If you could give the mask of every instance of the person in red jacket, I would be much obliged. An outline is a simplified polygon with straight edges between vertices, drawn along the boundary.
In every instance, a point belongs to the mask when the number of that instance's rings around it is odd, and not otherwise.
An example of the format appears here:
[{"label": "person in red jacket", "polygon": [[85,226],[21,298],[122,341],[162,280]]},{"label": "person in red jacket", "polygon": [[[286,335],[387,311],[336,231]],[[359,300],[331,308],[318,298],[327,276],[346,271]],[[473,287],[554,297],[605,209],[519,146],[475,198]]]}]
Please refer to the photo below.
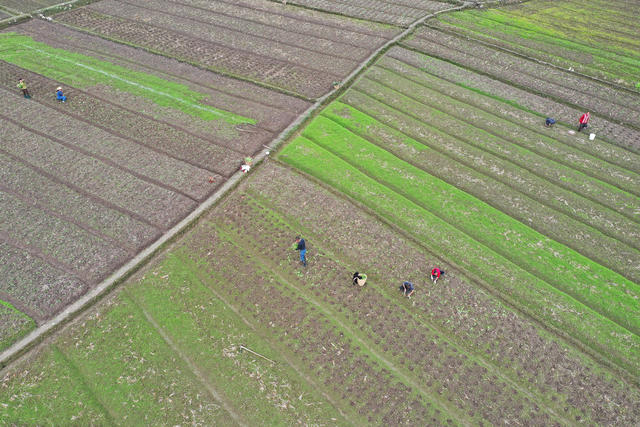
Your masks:
[{"label": "person in red jacket", "polygon": [[431,272],[431,280],[433,281],[434,285],[440,277],[445,275],[445,271],[438,268],[439,267],[434,267]]},{"label": "person in red jacket", "polygon": [[590,113],[588,112],[587,112],[581,116],[579,120],[579,124],[578,131],[579,133],[583,128],[587,128],[590,117]]}]

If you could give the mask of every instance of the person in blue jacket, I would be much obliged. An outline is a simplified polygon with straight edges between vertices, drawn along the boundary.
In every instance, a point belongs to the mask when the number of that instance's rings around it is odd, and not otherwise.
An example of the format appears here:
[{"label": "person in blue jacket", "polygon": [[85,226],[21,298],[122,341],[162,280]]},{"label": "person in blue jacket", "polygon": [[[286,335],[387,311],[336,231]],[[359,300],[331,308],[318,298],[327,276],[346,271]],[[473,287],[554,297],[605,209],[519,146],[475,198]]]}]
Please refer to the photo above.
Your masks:
[{"label": "person in blue jacket", "polygon": [[61,87],[57,87],[56,92],[56,99],[60,102],[65,102],[67,98],[68,97],[64,96],[63,92]]},{"label": "person in blue jacket", "polygon": [[296,248],[300,253],[300,261],[305,268],[307,264],[306,259],[306,245],[305,240],[297,236],[295,241],[297,244]]},{"label": "person in blue jacket", "polygon": [[408,281],[404,281],[402,285],[401,284],[400,289],[407,298],[411,298],[411,295],[414,293],[415,289],[414,284]]}]

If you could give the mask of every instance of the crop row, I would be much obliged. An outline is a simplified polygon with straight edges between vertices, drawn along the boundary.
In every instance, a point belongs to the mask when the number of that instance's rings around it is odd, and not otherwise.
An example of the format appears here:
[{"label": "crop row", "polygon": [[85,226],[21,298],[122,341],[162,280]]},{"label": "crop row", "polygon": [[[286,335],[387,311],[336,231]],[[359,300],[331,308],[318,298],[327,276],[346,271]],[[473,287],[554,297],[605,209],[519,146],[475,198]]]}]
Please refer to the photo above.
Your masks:
[{"label": "crop row", "polygon": [[[141,73],[109,62],[100,60],[90,56],[69,52],[63,49],[55,49],[45,43],[36,42],[28,36],[12,33],[2,33],[0,37],[0,42],[4,49],[0,56],[3,60],[53,77],[63,82],[82,87],[87,87],[102,84],[149,100],[159,106],[172,108],[206,121],[223,121],[229,126],[241,124],[254,124],[255,120],[205,105],[201,102],[207,97],[203,94],[193,91],[186,86],[145,73]],[[71,70],[82,69],[82,73],[72,75]]]},{"label": "crop row", "polygon": [[583,106],[591,111],[617,121],[639,126],[636,112],[640,109],[640,98],[572,74],[529,61],[508,53],[485,47],[477,43],[430,29],[421,29],[414,38],[406,42],[408,46],[412,47],[428,54],[434,55],[477,70],[490,75],[559,99]]},{"label": "crop row", "polygon": [[[490,97],[523,111],[537,114],[542,118],[549,116],[555,117],[558,122],[573,127],[582,112],[566,105],[521,89],[503,82],[421,53],[401,48],[394,47],[385,55],[420,69],[424,72],[461,87],[468,89],[486,97]],[[604,137],[607,141],[635,152],[640,152],[640,132],[602,117],[594,117],[592,125],[599,139]],[[573,138],[575,146],[580,147],[583,151],[597,156],[615,163],[619,157],[624,158],[624,151],[610,144],[591,144],[587,137],[578,135]],[[628,160],[620,165],[632,170],[638,171],[637,163]]]},{"label": "crop row", "polygon": [[[88,56],[53,48],[47,44],[34,41],[28,36],[12,34],[3,34],[0,41],[6,49],[0,58],[19,66],[53,79],[56,85],[61,83],[78,88],[90,88],[95,92],[101,92],[95,87],[110,88],[104,95],[103,102],[109,104],[116,103],[132,112],[146,111],[145,116],[156,116],[167,123],[190,123],[189,127],[194,128],[201,138],[209,140],[220,140],[222,145],[238,136],[237,126],[252,126],[256,121],[207,105],[207,95],[193,91],[186,85],[180,84],[145,73],[139,72]],[[262,136],[257,129],[253,131],[252,138]],[[79,68],[83,69],[82,73],[74,72]]]},{"label": "crop row", "polygon": [[288,34],[298,34],[371,50],[379,46],[399,32],[399,29],[384,25],[378,25],[371,23],[364,25],[358,21],[345,19],[329,14],[314,12],[300,8],[283,8],[279,5],[268,1],[232,1],[210,2],[206,0],[181,0],[180,4],[208,11],[224,16],[267,26],[284,31]]},{"label": "crop row", "polygon": [[[543,237],[533,237],[536,233],[519,223],[504,229],[505,235],[482,235],[478,229],[498,229],[513,221],[499,212],[477,203],[472,197],[455,190],[444,197],[454,197],[474,211],[462,210],[458,217],[455,213],[459,206],[448,204],[449,200],[436,198],[426,190],[449,191],[442,184],[383,152],[379,158],[362,156],[360,151],[358,168],[308,140],[301,137],[282,151],[280,156],[284,161],[317,178],[375,211],[384,219],[413,234],[415,238],[470,274],[478,277],[525,312],[576,338],[614,362],[634,371],[639,364],[637,349],[640,344],[638,336],[586,307],[571,297],[548,284],[547,280],[572,293],[628,327],[637,330],[633,310],[621,312],[613,309],[614,305],[627,306],[633,302],[612,283],[604,283],[597,293],[592,291],[590,281],[586,288],[575,285],[601,272],[632,292],[637,287],[618,275],[582,258],[558,244]],[[553,254],[540,249],[545,247],[560,250],[567,258],[554,261],[550,270],[543,271]],[[349,134],[350,143],[371,153],[377,150]],[[393,189],[367,176],[359,168],[364,168],[384,183],[391,174]],[[529,273],[490,248],[510,252],[507,256],[536,274]],[[441,216],[484,241],[486,245],[473,239],[466,233],[444,221]],[[527,257],[526,253],[535,253],[547,260],[542,265]],[[586,271],[578,271],[566,261],[574,259],[586,267]],[[398,176],[418,178],[426,186],[415,189],[416,183]],[[617,301],[599,298],[600,292],[616,296]],[[559,283],[558,277],[573,277],[568,283]],[[416,194],[405,197],[409,188]],[[381,165],[381,159],[388,159],[386,165]],[[603,283],[602,278],[596,278],[597,283]],[[529,245],[527,235],[533,238]],[[524,236],[524,247],[520,244]]]},{"label": "crop row", "polygon": [[[314,379],[317,385],[334,397],[352,423],[399,424],[432,419],[432,423],[443,424],[445,413],[433,405],[433,400],[398,379],[398,368],[392,368],[363,342],[330,311],[301,292],[298,286],[262,264],[252,251],[234,245],[235,233],[228,235],[210,224],[199,230],[197,241],[207,242],[206,247],[188,245],[183,256],[193,260],[191,269],[198,272],[208,286],[214,289],[242,315],[287,349],[286,355],[299,363],[307,376]],[[238,264],[238,259],[250,260],[238,268],[231,267]]]},{"label": "crop row", "polygon": [[[337,156],[385,187],[431,213],[450,227],[496,252],[516,265],[575,298],[594,310],[608,317],[636,334],[640,331],[640,318],[633,314],[633,307],[640,291],[638,285],[549,238],[451,185],[398,158],[392,154],[347,130],[335,122],[319,117],[305,129],[302,135]],[[592,288],[595,283],[601,283],[596,291]]]},{"label": "crop row", "polygon": [[[358,90],[400,111],[410,111],[413,117],[425,123],[437,123],[437,127],[450,135],[518,165],[553,183],[613,209],[633,220],[638,221],[637,197],[627,192],[535,153],[528,149],[512,143],[508,139],[495,135],[497,128],[491,128],[491,132],[484,130],[440,110],[448,107],[446,102],[435,104],[438,108],[422,103],[392,89],[365,78],[354,87]],[[477,112],[480,116],[483,112]]]},{"label": "crop row", "polygon": [[35,328],[35,322],[25,314],[21,312],[7,302],[0,300],[0,351],[4,350],[23,336]]},{"label": "crop row", "polygon": [[[77,120],[105,130],[114,135],[159,151],[177,159],[204,169],[217,172],[223,176],[228,176],[236,170],[241,157],[239,153],[197,137],[169,124],[161,122],[87,94],[67,88],[68,102],[62,105],[57,102],[54,96],[50,95],[50,91],[55,88],[56,82],[12,65],[0,62],[0,78],[4,87],[8,87],[14,75],[22,75],[29,83],[33,101],[61,111]],[[248,136],[236,142],[248,150],[257,149],[258,145]]]},{"label": "crop row", "polygon": [[3,219],[0,229],[0,233],[6,234],[10,239],[21,242],[26,245],[36,248],[44,254],[69,266],[82,277],[87,277],[91,283],[96,283],[109,272],[123,263],[130,256],[129,252],[117,246],[113,243],[104,240],[99,236],[87,231],[73,223],[53,215],[8,193],[0,192],[0,209]]},{"label": "crop row", "polygon": [[16,247],[8,242],[0,235],[0,273],[3,279],[0,283],[0,291],[11,297],[30,316],[39,323],[47,319],[88,290],[88,285],[79,278],[67,271],[61,266],[54,266],[43,257],[36,255],[31,251]]},{"label": "crop row", "polygon": [[[499,422],[500,416],[517,423],[521,416],[531,417],[542,422],[549,422],[549,414],[540,396],[536,396],[519,408],[517,402],[526,401],[522,391],[507,377],[481,359],[470,355],[459,345],[440,335],[442,330],[415,313],[403,303],[397,290],[398,279],[386,284],[371,285],[376,290],[366,291],[350,287],[348,268],[342,261],[334,261],[333,257],[314,244],[312,248],[313,254],[309,259],[310,266],[305,270],[303,279],[291,279],[300,283],[300,290],[310,298],[321,299],[324,306],[332,308],[336,316],[343,317],[344,322],[354,326],[355,333],[383,352],[386,359],[398,366],[407,365],[408,374],[420,384],[425,384],[427,394],[442,396],[465,411],[476,422],[484,420],[491,423]],[[262,262],[269,264],[271,269],[287,272],[295,278],[296,263],[291,263],[292,251],[287,243],[296,232],[295,227],[286,224],[269,210],[264,208],[251,197],[245,196],[242,204],[238,203],[224,209],[225,215],[221,217],[222,227],[229,230],[236,242],[251,241],[251,251],[255,254],[270,254],[268,260],[264,256]],[[282,261],[268,262],[273,259]],[[474,418],[477,413],[481,418]],[[238,240],[241,235],[246,238]]]},{"label": "crop row", "polygon": [[405,69],[400,73],[381,69],[376,67],[369,70],[366,77],[413,100],[428,105],[436,107],[441,111],[457,119],[470,123],[475,127],[538,155],[594,178],[608,183],[631,194],[640,195],[640,174],[607,162],[599,158],[584,153],[580,150],[566,145],[558,144],[559,141],[536,130],[531,130],[520,124],[504,119],[490,110],[488,111],[460,101],[446,93],[433,88],[429,81],[416,81],[404,77]]},{"label": "crop row", "polygon": [[122,1],[107,0],[89,6],[89,9],[109,16],[126,19],[135,22],[150,20],[155,26],[190,37],[197,38],[206,42],[240,51],[259,55],[269,59],[283,61],[315,71],[327,73],[333,76],[346,75],[357,66],[357,60],[367,53],[354,52],[354,58],[349,58],[343,54],[339,56],[330,50],[323,53],[315,49],[313,44],[306,47],[298,47],[294,45],[287,45],[285,40],[272,39],[260,36],[255,36],[243,30],[217,26],[196,10],[195,16],[185,16],[185,12],[177,14],[172,13],[166,8],[155,10],[152,5],[143,7]]},{"label": "crop row", "polygon": [[[612,53],[606,54],[600,54],[607,51],[600,49],[591,49],[587,46],[578,46],[564,40],[560,44],[558,38],[552,36],[538,35],[528,30],[515,29],[508,26],[502,27],[494,22],[489,23],[481,21],[477,22],[458,19],[460,15],[443,17],[439,22],[431,24],[434,28],[451,31],[504,48],[565,68],[572,68],[579,72],[614,82],[622,83],[626,81],[627,85],[634,86],[640,63],[626,65],[631,60]],[[488,25],[494,25],[488,29]]]},{"label": "crop row", "polygon": [[[560,213],[517,191],[508,185],[481,173],[471,166],[464,165],[432,148],[426,144],[378,122],[372,117],[344,104],[337,103],[324,110],[323,115],[357,135],[373,143],[405,161],[483,201],[543,234],[569,247],[611,269],[631,278],[638,277],[637,266],[640,262],[640,252],[614,239],[602,234],[581,222]],[[618,230],[621,236],[625,230]]]},{"label": "crop row", "polygon": [[[0,106],[0,117],[4,120],[10,119],[16,123],[22,123],[24,128],[32,132],[54,136],[71,148],[76,149],[107,162],[116,164],[124,169],[183,193],[196,200],[203,200],[212,190],[212,185],[206,180],[212,174],[217,182],[221,182],[223,177],[184,162],[115,136],[99,128],[90,126],[58,111],[43,106],[37,102],[24,102],[19,109],[7,104]],[[5,91],[0,92],[7,95]]]},{"label": "crop row", "polygon": [[[135,5],[136,7],[129,16],[133,17],[137,15],[137,7],[146,10],[162,11],[161,18],[165,15],[207,25],[217,41],[223,43],[227,37],[236,35],[233,40],[237,40],[236,33],[240,32],[246,37],[255,37],[252,43],[264,43],[268,46],[275,42],[283,49],[299,48],[306,58],[306,52],[318,52],[317,58],[332,57],[337,60],[346,59],[350,62],[364,60],[369,54],[373,46],[359,47],[348,45],[338,41],[323,38],[321,34],[311,36],[297,33],[294,28],[283,29],[226,15],[220,15],[199,7],[195,8],[181,3],[173,3],[162,0],[141,1],[137,0],[115,0],[119,4]],[[321,65],[312,63],[307,64],[313,68]],[[270,50],[257,48],[261,52],[266,53]],[[285,54],[284,58],[289,59],[290,54]],[[156,22],[164,22],[163,18]],[[252,50],[255,50],[255,46],[251,45]],[[259,41],[264,38],[264,42]]]},{"label": "crop row", "polygon": [[549,31],[560,38],[578,41],[585,41],[585,35],[589,34],[589,45],[613,51],[621,51],[638,56],[634,52],[638,45],[636,23],[635,17],[620,12],[629,8],[628,4],[624,6],[608,4],[606,9],[600,7],[591,1],[588,8],[578,6],[569,2],[564,2],[556,7],[542,8],[532,12],[530,7],[526,6],[519,10],[500,11],[500,13],[493,13],[486,15],[497,22],[509,21],[516,25],[528,28],[532,25],[537,30]]},{"label": "crop row", "polygon": [[583,5],[580,0],[568,0],[565,4],[560,5],[563,7],[572,7],[572,10],[576,10],[580,9],[582,13],[597,12],[597,17],[601,16],[607,18],[606,20],[602,20],[598,19],[598,22],[612,19],[616,22],[621,23],[626,23],[628,26],[633,27],[637,26],[637,13],[640,12],[635,4],[631,2],[623,1],[593,0],[595,1],[589,3],[589,7],[585,10]]},{"label": "crop row", "polygon": [[320,96],[328,91],[337,76],[319,72],[291,62],[266,57],[257,53],[242,51],[220,45],[213,42],[139,21],[135,21],[103,14],[82,7],[57,16],[59,21],[123,43],[129,44],[184,61],[193,63],[215,71],[263,82],[312,98]]},{"label": "crop row", "polygon": [[[639,156],[629,151],[598,138],[592,141],[588,139],[587,135],[571,134],[553,129],[547,129],[541,126],[542,118],[541,114],[534,111],[530,111],[507,100],[487,95],[472,87],[467,87],[463,84],[452,82],[444,78],[429,68],[420,68],[407,59],[402,60],[389,56],[385,56],[376,65],[380,67],[398,74],[402,74],[403,77],[464,103],[478,108],[510,122],[523,129],[527,129],[554,141],[562,143],[560,148],[569,152],[580,152],[582,156],[613,164],[635,173],[640,173],[640,160]],[[555,157],[559,162],[567,159]],[[421,55],[413,52],[404,51],[410,54]],[[558,121],[560,117],[554,115]]]},{"label": "crop row", "polygon": [[294,3],[313,8],[342,14],[362,19],[388,23],[403,26],[407,26],[421,17],[435,11],[445,9],[452,6],[450,4],[433,1],[427,1],[413,2],[409,4],[405,3],[389,2],[374,0],[360,0],[348,2],[339,0],[295,0]]},{"label": "crop row", "polygon": [[[370,293],[381,292],[396,300],[374,306],[374,312],[385,310],[392,304],[401,304],[395,286],[386,286],[402,280],[411,280],[418,285],[409,314],[431,328],[438,330],[448,341],[496,367],[500,377],[510,377],[533,393],[549,397],[557,392],[566,396],[557,399],[570,401],[573,406],[589,413],[595,422],[605,424],[628,417],[634,418],[633,403],[638,392],[635,388],[608,381],[590,359],[583,358],[580,352],[557,341],[528,318],[510,311],[455,270],[446,265],[375,218],[326,189],[302,179],[292,170],[272,162],[263,166],[241,190],[271,209],[313,245],[310,251],[310,264],[305,274],[312,274],[328,257],[315,257],[316,247],[334,260],[339,260],[339,277],[332,285],[349,283],[347,264],[369,275],[369,282],[362,298],[362,306],[369,306]],[[427,283],[430,270],[435,263],[447,270],[447,277],[435,286]],[[269,233],[273,241],[279,242],[292,237],[271,226],[261,226],[261,233]],[[599,398],[606,392],[619,406],[606,404]],[[337,292],[342,296],[341,303],[356,296],[346,290]],[[244,217],[245,222],[264,221],[258,214]]]},{"label": "crop row", "polygon": [[75,185],[95,197],[109,202],[137,215],[160,228],[168,228],[180,218],[184,216],[195,207],[196,202],[179,194],[143,180],[129,173],[59,144],[48,138],[29,132],[10,122],[3,121],[0,136],[4,140],[3,150],[30,165],[46,171],[62,181]]},{"label": "crop row", "polygon": [[74,217],[79,223],[113,239],[131,251],[138,251],[159,236],[159,230],[147,223],[140,221],[96,200],[84,196],[72,188],[50,179],[46,176],[16,160],[0,153],[0,188],[29,199],[51,211],[67,217]]},{"label": "crop row", "polygon": [[[304,422],[311,424],[327,421],[331,418],[345,422],[329,400],[311,382],[307,383],[281,354],[288,353],[288,349],[270,345],[246,319],[235,313],[229,304],[218,297],[214,287],[207,287],[196,273],[201,268],[185,259],[182,247],[156,265],[137,283],[126,288],[126,292],[147,314],[155,323],[157,328],[169,337],[174,346],[192,362],[204,376],[204,380],[215,388],[233,410],[241,421],[249,425],[288,425]],[[242,346],[272,359],[279,359],[277,364],[273,364],[251,353],[244,351]]]}]

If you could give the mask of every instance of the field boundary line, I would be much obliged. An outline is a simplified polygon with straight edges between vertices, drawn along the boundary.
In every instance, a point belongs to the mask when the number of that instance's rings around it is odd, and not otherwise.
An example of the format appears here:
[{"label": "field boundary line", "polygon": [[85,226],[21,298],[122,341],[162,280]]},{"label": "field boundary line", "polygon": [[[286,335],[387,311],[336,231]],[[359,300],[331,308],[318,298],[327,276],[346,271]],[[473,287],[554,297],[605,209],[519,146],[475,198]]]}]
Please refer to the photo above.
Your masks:
[{"label": "field boundary line", "polygon": [[[546,409],[542,409],[557,419],[562,419],[570,425],[565,416],[558,414],[543,397],[535,391],[529,389],[508,374],[500,371],[500,367],[485,359],[482,353],[472,349],[435,322],[431,321],[420,313],[407,309],[405,305],[398,304],[399,298],[391,299],[386,293],[377,291],[382,298],[390,304],[395,306],[415,319],[417,323],[432,331],[435,335],[440,334],[442,338],[452,346],[457,348],[460,353],[466,354],[469,359],[477,361],[491,373],[502,379],[515,389],[535,402],[539,402]],[[356,264],[351,256],[345,255],[340,249],[334,250],[326,240],[306,227],[298,223],[295,218],[278,209],[266,199],[256,195],[252,189],[243,189],[258,205],[275,212],[282,217],[283,222],[292,229],[295,223],[295,229],[306,230],[301,234],[315,236],[314,241],[320,241],[321,245],[314,244],[316,248],[321,248],[324,253],[330,256],[337,265],[348,264],[352,266]],[[462,274],[459,276],[471,283],[467,277]],[[347,264],[337,260],[339,260],[348,260]],[[339,258],[336,253],[340,254]]]},{"label": "field boundary line", "polygon": [[[527,167],[515,162],[501,154],[496,154],[489,152],[494,156],[511,163],[529,172],[543,180],[550,182],[563,189],[569,191],[605,208],[610,209],[603,201],[598,199],[593,196],[586,195],[578,192],[574,189],[563,187],[557,180],[553,180],[544,176],[537,172],[535,168]],[[379,97],[374,97],[358,87],[354,87],[353,90],[382,104],[386,107],[393,109],[421,123],[421,119],[412,114],[398,110],[394,107],[379,99]],[[433,125],[429,125],[455,139],[473,147],[487,151],[466,139],[462,139]],[[587,174],[568,167],[564,165],[563,166],[572,171],[590,178],[599,183],[618,189],[617,187],[600,180],[594,178]],[[627,213],[615,210],[614,211],[631,221],[640,224],[640,218],[636,218]],[[429,107],[456,120],[467,122],[431,106]],[[511,142],[499,136],[494,135],[492,132],[485,132],[504,141]],[[622,193],[628,194],[632,199],[636,196],[623,190],[618,190]],[[423,102],[415,101],[421,104],[427,106]],[[401,96],[407,96],[399,92]],[[484,131],[484,129],[476,128]],[[526,150],[536,154],[530,150]]]},{"label": "field boundary line", "polygon": [[[148,10],[167,15],[171,17],[192,21],[212,27],[220,28],[234,33],[238,33],[265,40],[269,42],[273,42],[305,51],[311,52],[331,57],[347,60],[353,62],[358,63],[357,59],[347,56],[343,56],[332,53],[328,53],[324,51],[296,45],[290,42],[279,41],[270,37],[254,34],[244,33],[241,31],[232,27],[207,22],[196,18],[179,15],[161,10],[156,10],[130,2],[126,0],[115,0],[115,1],[141,9]],[[177,3],[185,6],[213,13],[213,12],[203,8],[190,6],[183,3]],[[232,18],[242,20],[241,18],[232,17]],[[368,50],[365,48],[359,48],[363,50]],[[314,37],[318,39],[322,37]],[[341,43],[336,41],[335,41],[335,43]],[[297,34],[294,31],[293,34]],[[366,57],[366,52],[364,56]]]},{"label": "field boundary line", "polygon": [[215,387],[206,380],[206,376],[190,358],[175,344],[171,338],[165,331],[138,301],[138,300],[131,295],[126,288],[123,291],[124,293],[142,313],[151,326],[153,327],[167,345],[187,366],[196,379],[201,383],[209,393],[235,421],[242,426],[248,426],[247,422],[240,416],[228,402],[226,398],[215,389]]},{"label": "field boundary line", "polygon": [[[277,351],[279,347],[278,343],[269,339],[253,324],[231,303],[211,286],[208,285],[208,281],[204,279],[199,269],[195,268],[192,271],[196,277],[201,283],[203,287],[233,311],[238,317],[244,323],[259,337],[273,349]],[[344,413],[342,409],[329,394],[310,377],[306,374],[287,356],[286,352],[282,351],[277,356],[281,358],[304,380],[321,392],[321,393],[334,408],[348,421],[355,425],[354,421]],[[195,264],[191,259],[178,255],[178,258],[182,260],[185,264],[189,264],[193,267]],[[216,280],[221,280],[216,271]]]},{"label": "field boundary line", "polygon": [[463,273],[464,269],[457,263],[448,258],[436,254],[427,246],[404,229],[388,221],[361,202],[350,197],[328,185],[314,176],[299,170],[275,158],[278,164],[311,181],[320,186],[337,197],[347,201],[393,230],[435,258],[444,261],[443,264],[448,264],[470,283],[476,283],[488,294],[494,297],[511,310],[525,318],[529,319],[542,329],[556,337],[567,345],[572,346],[614,372],[619,374],[634,385],[640,385],[640,380],[631,370],[632,366],[627,364],[623,366],[611,361],[607,356],[593,349],[563,330],[547,324],[543,319],[528,310],[522,308],[518,302],[507,295],[497,291],[488,283],[479,276],[472,280]]},{"label": "field boundary line", "polygon": [[487,47],[498,50],[538,63],[538,64],[548,66],[564,72],[568,72],[576,75],[614,88],[626,92],[636,95],[640,95],[640,92],[609,81],[585,74],[580,72],[567,69],[560,66],[525,54],[520,52],[469,36],[465,34],[461,34],[450,30],[437,28],[425,22],[424,26],[431,29],[454,35],[458,37],[462,37]]}]

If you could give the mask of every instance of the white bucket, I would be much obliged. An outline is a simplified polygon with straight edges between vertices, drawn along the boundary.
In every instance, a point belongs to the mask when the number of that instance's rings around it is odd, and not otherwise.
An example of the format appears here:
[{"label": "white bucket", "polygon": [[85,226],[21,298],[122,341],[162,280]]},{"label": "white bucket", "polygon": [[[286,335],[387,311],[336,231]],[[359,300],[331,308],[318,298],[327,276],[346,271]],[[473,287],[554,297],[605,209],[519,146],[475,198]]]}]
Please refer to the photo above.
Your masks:
[{"label": "white bucket", "polygon": [[589,136],[590,141],[591,140],[594,140],[596,136],[596,134],[595,133],[591,133]]}]

